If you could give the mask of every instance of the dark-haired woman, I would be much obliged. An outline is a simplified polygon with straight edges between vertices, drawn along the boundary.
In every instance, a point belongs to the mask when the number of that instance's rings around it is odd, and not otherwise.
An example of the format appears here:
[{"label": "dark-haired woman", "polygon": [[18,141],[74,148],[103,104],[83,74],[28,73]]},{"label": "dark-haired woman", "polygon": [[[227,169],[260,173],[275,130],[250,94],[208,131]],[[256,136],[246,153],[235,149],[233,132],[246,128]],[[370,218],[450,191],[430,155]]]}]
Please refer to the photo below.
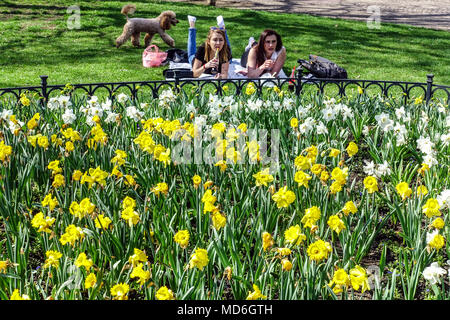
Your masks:
[{"label": "dark-haired woman", "polygon": [[267,29],[261,33],[258,43],[253,45],[249,50],[248,58],[246,66],[247,66],[247,78],[256,78],[268,76],[271,77],[286,77],[283,68],[286,58],[286,50],[282,43],[281,37],[275,30]]}]

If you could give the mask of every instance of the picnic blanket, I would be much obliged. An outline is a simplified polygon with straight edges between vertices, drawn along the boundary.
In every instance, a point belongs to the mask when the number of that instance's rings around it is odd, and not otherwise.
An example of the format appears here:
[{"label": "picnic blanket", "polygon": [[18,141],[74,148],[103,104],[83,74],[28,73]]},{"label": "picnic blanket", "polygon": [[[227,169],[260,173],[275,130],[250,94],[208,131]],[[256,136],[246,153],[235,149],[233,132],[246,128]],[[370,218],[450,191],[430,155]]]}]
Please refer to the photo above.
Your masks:
[{"label": "picnic blanket", "polygon": [[[238,72],[246,69],[240,65],[240,59],[235,58],[229,63],[228,78],[231,79],[246,79],[247,77]],[[179,68],[188,69],[192,69],[191,64],[187,63],[178,63],[170,61],[169,64],[169,69],[175,69]],[[262,79],[277,79],[267,73],[259,77]],[[205,79],[213,79],[214,76],[207,74],[203,74],[198,78]],[[283,78],[287,77],[282,69],[279,74],[279,78]],[[273,83],[267,83],[267,86],[273,86]]]}]

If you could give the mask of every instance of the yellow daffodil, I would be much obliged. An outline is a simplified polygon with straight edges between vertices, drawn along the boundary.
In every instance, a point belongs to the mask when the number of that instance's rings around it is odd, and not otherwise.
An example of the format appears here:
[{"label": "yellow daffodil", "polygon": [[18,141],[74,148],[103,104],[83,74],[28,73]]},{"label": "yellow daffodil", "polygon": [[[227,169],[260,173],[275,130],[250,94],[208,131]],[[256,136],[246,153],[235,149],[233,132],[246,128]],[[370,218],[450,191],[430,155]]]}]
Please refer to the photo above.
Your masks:
[{"label": "yellow daffodil", "polygon": [[373,193],[377,191],[378,191],[378,186],[376,178],[372,176],[367,176],[363,181],[365,187],[368,192],[369,193]]},{"label": "yellow daffodil", "polygon": [[187,230],[180,230],[175,234],[173,238],[175,242],[179,244],[181,248],[185,249],[188,245],[190,237],[189,231]]},{"label": "yellow daffodil", "polygon": [[338,215],[331,215],[328,220],[327,223],[331,230],[335,231],[338,234],[344,229],[346,228],[345,225],[344,221],[341,220]]},{"label": "yellow daffodil", "polygon": [[246,299],[247,300],[268,299],[267,298],[267,297],[263,295],[261,291],[257,285],[255,284],[253,284],[253,292],[249,291],[249,293]]},{"label": "yellow daffodil", "polygon": [[422,206],[422,211],[428,218],[432,218],[434,216],[440,216],[441,214],[440,209],[440,205],[437,199],[431,198],[429,198],[424,206]]},{"label": "yellow daffodil", "polygon": [[85,280],[85,289],[87,289],[91,288],[96,284],[97,280],[97,278],[95,274],[93,273],[89,273]]},{"label": "yellow daffodil", "polygon": [[404,200],[409,197],[412,193],[412,189],[409,187],[408,183],[404,182],[401,182],[396,185],[396,190],[402,199],[403,200]]},{"label": "yellow daffodil", "polygon": [[289,227],[285,232],[284,235],[285,239],[285,243],[287,243],[293,245],[299,245],[304,241],[306,240],[306,236],[302,233],[300,227],[297,223],[297,225]]},{"label": "yellow daffodil", "polygon": [[350,142],[346,149],[347,152],[350,157],[353,157],[358,151],[358,146],[353,142],[354,141]]},{"label": "yellow daffodil", "polygon": [[305,209],[305,213],[301,220],[301,223],[303,223],[304,228],[312,228],[320,218],[321,217],[321,213],[320,208],[316,206],[312,206],[312,207]]},{"label": "yellow daffodil", "polygon": [[272,199],[276,202],[278,208],[287,208],[290,204],[294,202],[296,198],[295,193],[287,189],[287,186],[280,188],[276,193],[272,195]]},{"label": "yellow daffodil", "polygon": [[53,266],[53,267],[58,268],[59,266],[59,260],[62,256],[62,253],[52,250],[50,250],[46,252],[46,255],[47,259],[46,259],[44,264],[44,268],[49,268]]},{"label": "yellow daffodil", "polygon": [[128,262],[134,267],[141,263],[147,262],[148,258],[148,257],[145,253],[145,252],[137,248],[134,248],[134,254],[129,257]]},{"label": "yellow daffodil", "polygon": [[112,299],[117,300],[128,300],[128,298],[127,294],[129,290],[129,285],[125,283],[120,283],[112,287],[110,291],[112,296],[115,297]]},{"label": "yellow daffodil", "polygon": [[263,251],[265,251],[272,246],[273,246],[274,242],[272,237],[270,233],[267,232],[263,232],[262,236],[263,246]]},{"label": "yellow daffodil", "polygon": [[267,168],[253,175],[253,178],[255,178],[255,182],[256,186],[260,186],[265,185],[263,186],[268,186],[268,183],[272,182],[274,179],[274,178],[269,172],[269,168]]},{"label": "yellow daffodil", "polygon": [[294,181],[297,182],[299,187],[302,186],[306,188],[308,188],[308,184],[312,177],[308,174],[302,171],[297,171],[294,176]]},{"label": "yellow daffodil", "polygon": [[158,300],[173,300],[175,299],[172,291],[165,286],[159,288],[155,295],[155,298]]},{"label": "yellow daffodil", "polygon": [[357,208],[353,201],[349,201],[347,202],[346,202],[342,210],[345,215],[346,216],[347,216],[351,213],[353,214],[357,212]]},{"label": "yellow daffodil", "polygon": [[292,262],[285,258],[281,260],[282,270],[285,271],[290,271],[292,268]]},{"label": "yellow daffodil", "polygon": [[318,262],[324,259],[328,258],[329,253],[332,251],[330,243],[326,242],[322,240],[317,240],[309,245],[307,249],[307,253],[310,259]]},{"label": "yellow daffodil", "polygon": [[86,254],[83,252],[79,254],[75,262],[75,266],[79,267],[77,268],[85,267],[86,270],[89,271],[93,264],[93,262],[92,260],[87,258]]},{"label": "yellow daffodil", "polygon": [[357,265],[349,271],[349,273],[351,284],[354,290],[358,290],[361,288],[362,293],[369,289],[370,289],[367,276],[365,269],[360,266]]},{"label": "yellow daffodil", "polygon": [[208,264],[209,260],[207,250],[201,248],[197,248],[193,254],[192,253],[191,258],[189,262],[189,268],[193,268],[196,267],[200,270],[204,270],[202,269]]}]

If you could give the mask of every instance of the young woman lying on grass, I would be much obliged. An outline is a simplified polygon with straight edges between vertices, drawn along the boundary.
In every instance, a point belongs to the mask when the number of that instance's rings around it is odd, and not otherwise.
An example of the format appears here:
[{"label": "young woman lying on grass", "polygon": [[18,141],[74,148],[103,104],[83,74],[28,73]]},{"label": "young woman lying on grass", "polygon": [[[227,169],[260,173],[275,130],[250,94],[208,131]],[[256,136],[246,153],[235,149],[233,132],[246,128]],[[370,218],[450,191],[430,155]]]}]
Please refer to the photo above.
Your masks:
[{"label": "young woman lying on grass", "polygon": [[211,27],[206,40],[204,44],[197,48],[196,45],[196,31],[195,24],[196,18],[192,16],[188,16],[190,26],[188,36],[188,55],[189,63],[192,64],[192,70],[195,78],[207,76],[212,76],[217,79],[224,79],[228,77],[229,64],[232,59],[231,53],[226,32],[224,28],[216,27]]},{"label": "young woman lying on grass", "polygon": [[[239,72],[244,75],[245,75],[249,78],[268,77],[287,77],[282,69],[286,60],[286,48],[283,46],[281,36],[275,31],[271,29],[266,29],[261,34],[257,43],[251,37],[249,40],[249,45],[246,49],[246,51],[241,59],[241,64],[242,66],[246,65],[247,70]],[[248,52],[248,58],[246,63],[245,60],[247,57]]]}]

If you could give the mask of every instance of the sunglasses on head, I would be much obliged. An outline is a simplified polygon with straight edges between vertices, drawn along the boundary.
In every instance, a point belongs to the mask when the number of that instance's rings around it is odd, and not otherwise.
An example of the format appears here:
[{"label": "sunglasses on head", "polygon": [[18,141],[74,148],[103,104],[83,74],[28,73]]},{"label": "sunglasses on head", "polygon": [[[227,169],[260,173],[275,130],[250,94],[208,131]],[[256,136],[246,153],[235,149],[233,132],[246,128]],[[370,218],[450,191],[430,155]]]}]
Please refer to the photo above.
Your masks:
[{"label": "sunglasses on head", "polygon": [[224,28],[212,26],[211,28],[210,26],[210,30],[226,30]]}]

